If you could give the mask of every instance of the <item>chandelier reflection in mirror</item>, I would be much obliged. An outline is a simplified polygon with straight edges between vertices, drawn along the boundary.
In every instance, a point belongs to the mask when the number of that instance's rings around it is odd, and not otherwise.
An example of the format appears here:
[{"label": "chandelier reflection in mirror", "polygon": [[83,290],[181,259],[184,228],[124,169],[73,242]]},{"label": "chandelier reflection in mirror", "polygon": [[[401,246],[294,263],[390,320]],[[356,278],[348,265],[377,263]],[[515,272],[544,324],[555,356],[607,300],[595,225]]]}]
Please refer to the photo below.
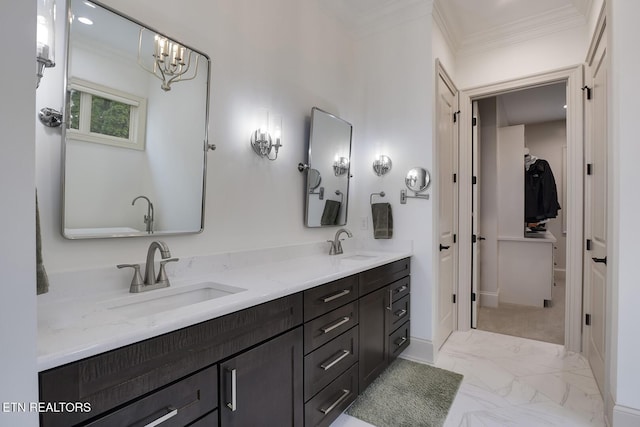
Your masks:
[{"label": "chandelier reflection in mirror", "polygon": [[[186,47],[170,39],[158,34],[152,32],[142,27],[139,33],[138,56],[138,64],[161,81],[161,88],[165,91],[171,90],[171,84],[175,82],[191,80],[197,76],[198,68],[198,59],[199,55],[195,55],[195,60],[192,67],[192,51]],[[149,53],[143,45],[148,45],[144,41],[150,38],[153,34],[153,51],[150,56],[154,58],[151,66],[145,58]]]},{"label": "chandelier reflection in mirror", "polygon": [[343,175],[348,172],[349,166],[349,159],[345,157],[340,156],[336,156],[334,160],[333,165],[334,174],[335,176],[339,176]]}]

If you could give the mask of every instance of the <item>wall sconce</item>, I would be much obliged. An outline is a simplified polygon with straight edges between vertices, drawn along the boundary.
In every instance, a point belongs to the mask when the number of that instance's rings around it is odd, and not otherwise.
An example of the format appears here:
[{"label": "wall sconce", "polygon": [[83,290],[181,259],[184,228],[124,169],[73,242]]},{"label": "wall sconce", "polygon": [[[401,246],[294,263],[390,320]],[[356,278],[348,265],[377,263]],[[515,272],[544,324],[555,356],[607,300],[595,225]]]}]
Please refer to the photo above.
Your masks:
[{"label": "wall sconce", "polygon": [[373,163],[373,167],[374,173],[378,176],[383,176],[391,170],[392,166],[392,161],[388,156],[384,155],[380,155]]},{"label": "wall sconce", "polygon": [[36,80],[36,88],[38,88],[45,68],[55,67],[55,0],[37,0],[37,50],[36,59],[37,63]]},{"label": "wall sconce", "polygon": [[339,176],[343,175],[348,171],[349,167],[349,161],[346,157],[336,156],[333,165],[334,174],[335,176]]},{"label": "wall sconce", "polygon": [[251,147],[258,156],[265,157],[269,160],[273,161],[277,159],[280,147],[282,147],[281,141],[282,133],[282,124],[281,119],[278,115],[273,118],[271,128],[269,125],[269,115],[266,111],[263,124],[251,134],[250,141]]},{"label": "wall sconce", "polygon": [[[195,63],[192,70],[192,50],[168,38],[151,32],[145,28],[141,28],[139,34],[138,57],[138,62],[139,66],[161,80],[161,88],[165,91],[171,90],[171,84],[175,82],[191,80],[197,77],[199,54],[195,54]],[[154,34],[152,56],[154,59],[153,65],[150,66],[141,59],[149,54],[143,51],[143,41],[146,32]],[[188,75],[191,69],[192,75]]]}]

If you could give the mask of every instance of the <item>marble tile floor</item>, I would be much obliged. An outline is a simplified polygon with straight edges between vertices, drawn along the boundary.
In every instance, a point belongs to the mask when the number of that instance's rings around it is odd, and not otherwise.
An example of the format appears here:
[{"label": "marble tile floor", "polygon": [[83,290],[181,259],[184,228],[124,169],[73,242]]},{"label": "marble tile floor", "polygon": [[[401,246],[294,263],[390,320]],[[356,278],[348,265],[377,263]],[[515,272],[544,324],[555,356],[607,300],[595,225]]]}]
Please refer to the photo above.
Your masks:
[{"label": "marble tile floor", "polygon": [[[454,332],[442,348],[435,366],[463,374],[464,378],[445,423],[444,427],[494,427],[513,426],[534,427],[605,426],[602,400],[587,361],[582,355],[567,351],[560,345],[477,330],[465,332]],[[371,425],[343,413],[330,427],[366,427]]]}]

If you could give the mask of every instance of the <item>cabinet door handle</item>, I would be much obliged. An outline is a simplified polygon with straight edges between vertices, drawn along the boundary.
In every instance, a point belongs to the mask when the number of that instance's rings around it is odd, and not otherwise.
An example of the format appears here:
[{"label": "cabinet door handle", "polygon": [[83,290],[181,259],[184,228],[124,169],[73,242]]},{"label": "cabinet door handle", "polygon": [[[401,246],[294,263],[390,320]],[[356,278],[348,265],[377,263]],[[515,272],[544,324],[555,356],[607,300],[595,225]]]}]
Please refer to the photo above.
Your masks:
[{"label": "cabinet door handle", "polygon": [[323,334],[326,334],[337,328],[350,321],[350,317],[345,316],[341,318],[341,319],[334,323],[320,328],[322,330]]},{"label": "cabinet door handle", "polygon": [[323,409],[321,407],[320,411],[324,414],[326,415],[329,413],[350,395],[350,391],[346,389],[343,389],[342,392],[343,394],[331,405],[327,408]]},{"label": "cabinet door handle", "polygon": [[393,289],[389,289],[389,305],[385,308],[390,311],[392,310],[393,294]]},{"label": "cabinet door handle", "polygon": [[330,362],[329,363],[325,362],[319,366],[321,367],[321,368],[326,371],[333,367],[334,366],[342,360],[351,354],[350,351],[346,350],[342,350],[341,354],[336,358]]},{"label": "cabinet door handle", "polygon": [[348,288],[338,292],[334,294],[321,298],[324,303],[327,303],[334,300],[346,295],[347,295],[351,292]]},{"label": "cabinet door handle", "polygon": [[227,402],[226,405],[233,413],[237,410],[237,372],[235,368],[227,371],[231,374],[231,402]]},{"label": "cabinet door handle", "polygon": [[395,312],[394,315],[399,318],[400,318],[407,314],[407,310],[406,309],[402,309],[400,310]]},{"label": "cabinet door handle", "polygon": [[175,416],[178,414],[178,409],[171,407],[167,407],[169,408],[166,408],[169,412],[155,420],[150,423],[147,424],[143,427],[154,427]]},{"label": "cabinet door handle", "polygon": [[401,337],[401,338],[395,341],[396,346],[399,347],[403,345],[407,340],[407,338],[405,337]]}]

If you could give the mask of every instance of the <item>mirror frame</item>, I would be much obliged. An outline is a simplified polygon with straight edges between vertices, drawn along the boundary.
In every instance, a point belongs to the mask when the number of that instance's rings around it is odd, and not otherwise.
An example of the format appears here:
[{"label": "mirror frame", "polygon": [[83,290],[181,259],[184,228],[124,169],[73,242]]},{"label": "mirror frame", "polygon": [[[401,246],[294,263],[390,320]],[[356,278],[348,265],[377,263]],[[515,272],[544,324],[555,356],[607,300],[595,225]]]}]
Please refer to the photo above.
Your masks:
[{"label": "mirror frame", "polygon": [[[200,222],[199,229],[191,231],[160,231],[151,233],[143,231],[133,233],[125,232],[116,232],[100,234],[74,235],[65,234],[65,208],[66,204],[65,189],[67,129],[69,123],[71,92],[69,87],[70,81],[69,73],[70,67],[71,30],[72,14],[71,6],[72,0],[65,0],[66,11],[65,16],[65,54],[63,70],[63,123],[61,135],[61,168],[60,172],[61,186],[61,234],[65,239],[74,240],[132,237],[145,237],[198,234],[204,230],[205,218],[207,167],[207,155],[210,150],[215,150],[215,146],[209,144],[209,124],[211,81],[211,58],[203,52],[190,46],[180,42],[180,44],[203,57],[202,65],[206,65],[206,80],[204,134],[203,142],[202,185],[202,193],[200,211]],[[149,30],[163,37],[176,41],[179,41],[147,25],[136,19],[98,1],[90,0],[90,2],[134,24]],[[104,227],[107,229],[116,227]]]},{"label": "mirror frame", "polygon": [[[312,107],[311,112],[308,149],[307,158],[307,166],[305,176],[305,195],[304,226],[308,228],[315,228],[330,227],[345,226],[348,222],[348,203],[351,174],[351,155],[353,139],[353,125],[350,123],[334,114],[328,112],[317,107]],[[322,175],[318,169],[313,167],[312,158],[313,119],[316,111],[329,116],[349,126],[349,164],[348,169],[345,175],[347,180],[346,191],[344,206],[345,212],[344,219],[344,223],[333,224],[329,225],[309,225],[309,199],[310,191],[313,191],[310,186],[309,174],[312,168],[318,170],[322,181]]]}]

